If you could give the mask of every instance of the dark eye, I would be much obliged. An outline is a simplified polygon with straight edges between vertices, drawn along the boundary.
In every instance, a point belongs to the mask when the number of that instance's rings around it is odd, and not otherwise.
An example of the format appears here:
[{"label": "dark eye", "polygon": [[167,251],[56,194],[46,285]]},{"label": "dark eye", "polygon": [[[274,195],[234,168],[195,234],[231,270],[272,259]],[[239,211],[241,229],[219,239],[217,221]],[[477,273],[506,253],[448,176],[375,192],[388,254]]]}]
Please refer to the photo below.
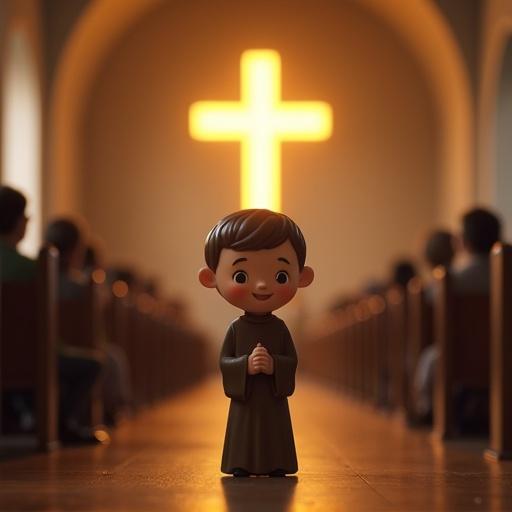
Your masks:
[{"label": "dark eye", "polygon": [[284,284],[289,281],[289,277],[286,271],[278,271],[275,277],[276,281],[280,284]]},{"label": "dark eye", "polygon": [[241,284],[243,284],[247,282],[248,278],[247,273],[244,271],[238,271],[233,274],[233,279],[236,283]]}]

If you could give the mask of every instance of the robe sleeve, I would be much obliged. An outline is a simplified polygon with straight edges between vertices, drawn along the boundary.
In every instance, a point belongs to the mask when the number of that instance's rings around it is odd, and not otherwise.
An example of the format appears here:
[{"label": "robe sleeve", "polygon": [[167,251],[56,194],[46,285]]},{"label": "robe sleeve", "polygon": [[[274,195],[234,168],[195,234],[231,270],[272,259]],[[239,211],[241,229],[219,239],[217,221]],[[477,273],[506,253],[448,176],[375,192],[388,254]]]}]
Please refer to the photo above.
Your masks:
[{"label": "robe sleeve", "polygon": [[247,386],[247,373],[248,355],[244,355],[239,357],[235,357],[236,353],[235,348],[235,334],[233,325],[231,325],[227,331],[220,355],[220,367],[223,378],[223,384],[225,395],[232,399],[242,401],[246,400]]},{"label": "robe sleeve", "polygon": [[295,387],[295,374],[297,366],[297,356],[293,341],[287,328],[283,322],[284,334],[284,349],[282,354],[273,354],[274,364],[274,395],[279,398],[284,398],[293,394]]}]

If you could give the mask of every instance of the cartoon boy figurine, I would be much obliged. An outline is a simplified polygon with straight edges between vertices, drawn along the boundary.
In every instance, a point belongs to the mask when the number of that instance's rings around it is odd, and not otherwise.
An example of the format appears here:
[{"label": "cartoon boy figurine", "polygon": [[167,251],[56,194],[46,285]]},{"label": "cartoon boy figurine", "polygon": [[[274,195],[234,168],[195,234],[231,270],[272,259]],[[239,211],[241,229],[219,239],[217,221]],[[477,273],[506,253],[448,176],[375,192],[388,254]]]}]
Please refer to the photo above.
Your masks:
[{"label": "cartoon boy figurine", "polygon": [[291,301],[299,287],[306,287],[313,281],[314,271],[305,265],[306,245],[299,227],[286,215],[262,209],[250,209],[233,213],[220,220],[208,234],[205,245],[206,266],[199,271],[199,280],[204,287],[215,288],[231,304],[244,310],[245,314],[232,322],[226,334],[220,357],[220,363],[225,394],[231,399],[222,460],[221,471],[239,477],[253,475],[283,476],[297,472],[297,462],[292,428],[287,399],[294,392],[297,357],[292,339],[284,322],[271,313]]}]

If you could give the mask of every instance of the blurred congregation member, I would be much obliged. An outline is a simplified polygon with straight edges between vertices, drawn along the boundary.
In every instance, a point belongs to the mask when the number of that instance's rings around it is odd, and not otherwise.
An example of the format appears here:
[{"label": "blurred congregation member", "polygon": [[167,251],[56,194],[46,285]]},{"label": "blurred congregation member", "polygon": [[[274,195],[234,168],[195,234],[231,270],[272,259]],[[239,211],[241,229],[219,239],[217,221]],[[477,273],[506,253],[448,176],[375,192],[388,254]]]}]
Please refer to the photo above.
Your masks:
[{"label": "blurred congregation member", "polygon": [[86,247],[81,233],[83,228],[79,227],[78,221],[66,219],[57,219],[49,224],[46,229],[45,236],[45,242],[51,244],[59,250],[59,299],[71,299],[79,297],[83,294],[86,283],[85,275],[82,271]]},{"label": "blurred congregation member", "polygon": [[[462,233],[461,233],[463,257],[462,263],[451,271],[453,286],[456,293],[467,295],[484,293],[488,294],[490,290],[490,252],[493,245],[501,239],[501,223],[498,217],[487,209],[475,208],[466,213],[462,219]],[[437,348],[431,345],[424,350],[419,360],[414,379],[414,391],[416,398],[416,409],[419,417],[429,422],[432,416],[434,372],[438,356]],[[449,255],[448,236],[444,236],[445,250],[445,256]],[[443,264],[449,269],[448,260]]]},{"label": "blurred congregation member", "polygon": [[17,247],[25,235],[28,218],[25,213],[26,203],[25,197],[19,192],[7,186],[0,186],[0,246],[1,268],[1,278],[3,282],[16,281],[29,281],[35,278],[36,266],[36,261],[26,257],[19,253]]},{"label": "blurred congregation member", "polygon": [[[59,390],[60,394],[59,433],[61,440],[68,442],[97,442],[96,438],[89,426],[83,424],[84,411],[87,406],[91,390],[99,375],[102,367],[101,358],[96,354],[77,353],[69,347],[60,345],[58,351]],[[24,237],[28,219],[25,213],[26,199],[19,191],[6,186],[0,186],[0,243],[1,277],[2,282],[26,282],[36,279],[36,262],[20,254],[16,248]],[[14,410],[23,418],[33,414],[28,404],[20,400],[18,396]]]},{"label": "blurred congregation member", "polygon": [[347,294],[343,294],[336,297],[335,298],[332,302],[329,307],[329,312],[334,313],[335,313],[342,310],[347,306],[351,304],[354,298],[352,295]]},{"label": "blurred congregation member", "polygon": [[138,293],[142,291],[141,281],[135,270],[130,267],[124,266],[113,266],[108,268],[107,273],[107,283],[111,286],[117,281],[121,281],[125,283],[128,287],[130,293]]},{"label": "blurred congregation member", "polygon": [[[430,271],[433,271],[436,267],[441,266],[451,270],[455,254],[456,240],[453,234],[447,231],[441,230],[434,230],[427,238],[424,248],[424,258]],[[433,282],[431,281],[426,284],[426,301],[431,304],[433,302],[434,292]]]},{"label": "blurred congregation member", "polygon": [[[88,288],[86,275],[84,271],[84,258],[86,254],[85,229],[79,221],[66,218],[59,218],[50,223],[47,227],[45,237],[46,242],[56,246],[61,256],[59,272],[59,296],[60,300],[78,299],[86,294]],[[107,425],[113,426],[129,406],[130,396],[129,374],[127,357],[122,348],[107,341],[105,333],[105,326],[101,324],[101,348],[105,355],[103,379],[102,383],[105,420]],[[66,343],[73,344],[73,340],[65,340]]]},{"label": "blurred congregation member", "polygon": [[454,237],[450,232],[441,230],[436,230],[429,235],[425,244],[424,253],[425,260],[431,270],[438,266],[442,266],[447,268],[451,267],[455,254],[455,242]]},{"label": "blurred congregation member", "polygon": [[[426,423],[431,421],[433,387],[433,374],[434,362],[437,358],[437,350],[433,344],[433,340],[430,338],[428,346],[424,348],[418,364],[415,369],[412,362],[408,369],[413,375],[413,392],[416,402],[416,410],[418,418]],[[428,235],[424,247],[423,255],[429,269],[431,271],[440,266],[451,269],[455,254],[456,241],[454,235],[447,231],[441,230],[435,230]],[[432,324],[432,306],[434,299],[434,284],[432,280],[428,281],[425,286],[425,299],[429,309],[429,320]],[[433,332],[429,332],[430,337]]]},{"label": "blurred congregation member", "polygon": [[375,279],[370,279],[363,285],[362,289],[365,296],[377,295],[381,295],[381,296],[385,295],[386,287],[386,283]]},{"label": "blurred congregation member", "polygon": [[499,218],[487,209],[475,208],[464,215],[462,221],[462,238],[464,262],[454,270],[453,281],[455,289],[460,293],[488,293],[490,285],[490,252],[493,245],[501,239],[501,223]]},{"label": "blurred congregation member", "polygon": [[[0,278],[2,282],[27,282],[35,279],[36,271],[36,262],[19,253],[17,247],[25,235],[28,219],[25,213],[26,199],[21,193],[7,186],[0,186]],[[6,423],[10,422],[14,430],[18,427],[28,430],[32,428],[35,422],[32,407],[32,397],[21,391],[4,394],[3,407],[3,429],[8,430]]]},{"label": "blurred congregation member", "polygon": [[416,270],[414,266],[410,261],[406,260],[399,260],[394,263],[392,267],[391,276],[391,285],[397,285],[403,288],[406,288],[407,284],[410,280],[416,276]]}]

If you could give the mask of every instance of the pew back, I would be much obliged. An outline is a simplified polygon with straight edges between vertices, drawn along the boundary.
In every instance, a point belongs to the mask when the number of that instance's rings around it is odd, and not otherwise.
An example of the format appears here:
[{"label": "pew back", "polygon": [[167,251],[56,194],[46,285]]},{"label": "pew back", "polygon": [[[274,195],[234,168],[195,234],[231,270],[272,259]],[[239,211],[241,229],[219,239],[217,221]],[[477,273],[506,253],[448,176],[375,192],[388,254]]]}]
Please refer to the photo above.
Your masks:
[{"label": "pew back", "polygon": [[406,366],[409,377],[410,375],[407,400],[407,412],[409,419],[414,420],[417,416],[415,403],[416,405],[418,398],[415,391],[413,383],[414,376],[419,364],[420,358],[424,350],[433,343],[433,318],[432,297],[428,298],[427,292],[420,278],[415,277],[408,283],[407,292],[407,309],[408,313],[407,324],[407,343]]},{"label": "pew back", "polygon": [[1,339],[1,380],[3,389],[20,390],[33,390],[37,383],[37,341],[38,337],[37,308],[38,282],[18,283],[10,282],[1,284],[1,316],[2,320]]},{"label": "pew back", "polygon": [[389,372],[391,405],[399,412],[404,413],[406,405],[407,387],[408,379],[406,373],[406,330],[407,314],[405,296],[403,290],[398,287],[391,287],[386,294],[387,310],[388,348],[388,354],[387,359]]},{"label": "pew back", "polygon": [[59,300],[59,335],[61,340],[67,344],[87,348],[97,348],[99,345],[101,320],[100,315],[99,292],[98,284],[90,278],[86,285],[76,296]]},{"label": "pew back", "polygon": [[436,370],[434,404],[434,432],[437,437],[443,439],[457,435],[457,426],[455,422],[455,393],[460,390],[476,390],[484,392],[489,389],[489,359],[490,349],[489,340],[490,323],[489,294],[458,295],[454,292],[451,277],[444,269],[438,268],[434,273],[436,284],[436,291],[434,298],[434,329],[435,342],[438,349],[439,358]]},{"label": "pew back", "polygon": [[0,327],[0,356],[1,360],[0,385],[1,390],[34,390],[36,407],[36,430],[40,447],[45,450],[54,448],[58,444],[57,429],[57,410],[58,392],[57,369],[57,282],[58,252],[52,248],[42,248],[39,255],[36,280],[32,283],[3,283],[0,292],[1,312]]},{"label": "pew back", "polygon": [[495,460],[506,459],[512,459],[512,348],[512,245],[499,243],[492,249],[491,262],[491,377],[490,424],[490,442],[487,456]]}]

